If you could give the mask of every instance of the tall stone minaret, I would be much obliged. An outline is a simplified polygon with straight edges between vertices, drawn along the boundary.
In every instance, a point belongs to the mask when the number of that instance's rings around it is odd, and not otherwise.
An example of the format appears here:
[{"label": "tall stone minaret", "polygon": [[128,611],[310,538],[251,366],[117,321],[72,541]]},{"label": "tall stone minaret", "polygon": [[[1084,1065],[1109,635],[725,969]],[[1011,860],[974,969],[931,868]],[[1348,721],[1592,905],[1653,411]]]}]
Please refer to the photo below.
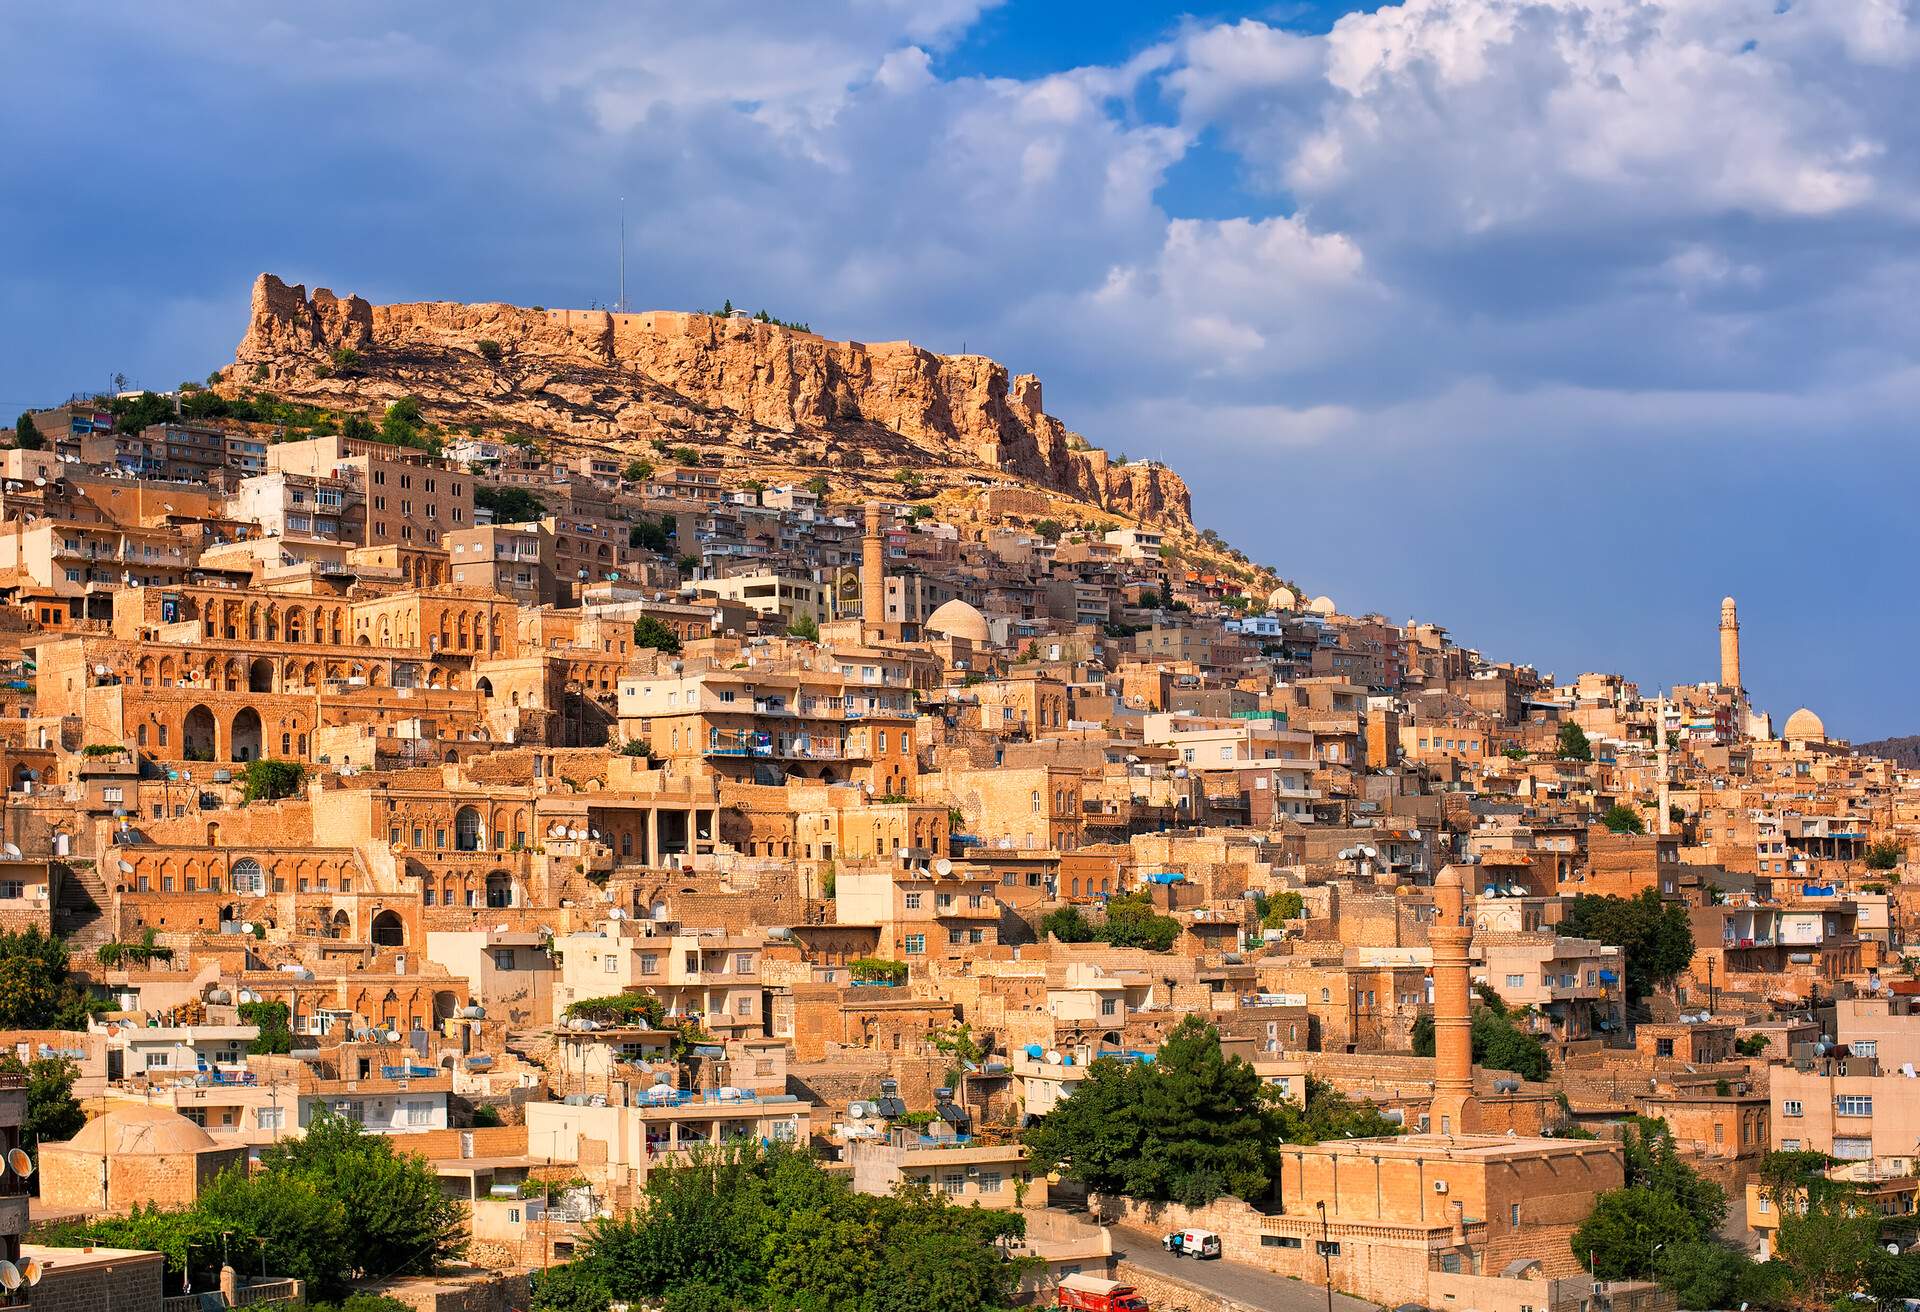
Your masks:
[{"label": "tall stone minaret", "polygon": [[1466,915],[1465,882],[1461,867],[1450,864],[1444,868],[1434,883],[1436,914],[1430,933],[1434,995],[1435,1079],[1428,1126],[1432,1133],[1455,1135],[1473,1133],[1479,1120],[1473,1086],[1469,949],[1472,931]]},{"label": "tall stone minaret", "polygon": [[1723,599],[1719,627],[1720,655],[1720,684],[1723,688],[1738,690],[1742,688],[1739,643],[1739,624],[1735,599],[1730,596]]},{"label": "tall stone minaret", "polygon": [[885,623],[885,546],[881,523],[882,513],[878,503],[868,503],[865,508],[860,573],[862,604],[862,624],[869,627]]}]

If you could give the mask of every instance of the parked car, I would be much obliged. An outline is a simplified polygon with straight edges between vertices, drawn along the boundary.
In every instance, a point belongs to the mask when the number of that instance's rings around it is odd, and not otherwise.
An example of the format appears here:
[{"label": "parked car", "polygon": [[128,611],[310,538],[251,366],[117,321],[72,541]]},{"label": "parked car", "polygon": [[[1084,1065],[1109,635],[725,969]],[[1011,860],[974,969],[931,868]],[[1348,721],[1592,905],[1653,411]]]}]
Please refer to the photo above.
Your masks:
[{"label": "parked car", "polygon": [[1189,1256],[1199,1259],[1218,1259],[1221,1255],[1221,1240],[1216,1232],[1198,1229],[1186,1229],[1168,1233],[1163,1238],[1163,1246],[1176,1256]]}]

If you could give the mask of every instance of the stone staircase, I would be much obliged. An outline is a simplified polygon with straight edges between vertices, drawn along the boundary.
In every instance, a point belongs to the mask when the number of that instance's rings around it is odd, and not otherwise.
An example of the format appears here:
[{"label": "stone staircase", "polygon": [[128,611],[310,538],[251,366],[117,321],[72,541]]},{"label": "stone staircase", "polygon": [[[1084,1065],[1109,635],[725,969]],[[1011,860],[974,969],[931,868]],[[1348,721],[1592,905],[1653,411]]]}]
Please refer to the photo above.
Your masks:
[{"label": "stone staircase", "polygon": [[111,901],[106,885],[92,862],[76,862],[69,864],[56,864],[53,868],[59,889],[52,908],[53,930],[66,939],[74,956],[90,958],[95,950],[113,938],[108,911]]}]

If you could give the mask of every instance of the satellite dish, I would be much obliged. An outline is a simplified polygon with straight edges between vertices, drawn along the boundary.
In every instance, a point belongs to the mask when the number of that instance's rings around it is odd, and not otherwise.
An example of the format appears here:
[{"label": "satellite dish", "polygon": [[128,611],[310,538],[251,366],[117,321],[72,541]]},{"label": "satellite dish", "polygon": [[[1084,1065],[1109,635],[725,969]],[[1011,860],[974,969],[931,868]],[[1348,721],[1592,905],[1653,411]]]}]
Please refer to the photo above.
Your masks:
[{"label": "satellite dish", "polygon": [[250,921],[242,921],[240,929],[243,934],[250,935],[254,933],[255,929],[254,923]]},{"label": "satellite dish", "polygon": [[852,1102],[849,1107],[849,1115],[854,1119],[863,1119],[866,1115],[867,1109],[864,1103],[858,1102]]},{"label": "satellite dish", "polygon": [[30,1257],[20,1264],[20,1268],[29,1286],[37,1285],[44,1276],[46,1267],[37,1257]]},{"label": "satellite dish", "polygon": [[626,914],[623,909],[616,907],[609,910],[609,918],[616,921],[624,919]]},{"label": "satellite dish", "polygon": [[1062,1063],[1062,1056],[1057,1050],[1048,1050],[1044,1055],[1044,1059],[1048,1065],[1058,1065]]},{"label": "satellite dish", "polygon": [[20,848],[16,845],[12,843],[6,843],[2,849],[8,857],[16,859],[20,858],[22,854]]},{"label": "satellite dish", "polygon": [[934,870],[940,877],[945,877],[951,874],[953,870],[953,863],[947,858],[943,857],[936,860],[934,864]]},{"label": "satellite dish", "polygon": [[7,1153],[7,1164],[12,1171],[23,1179],[29,1177],[34,1173],[35,1165],[29,1154],[23,1149],[16,1147]]},{"label": "satellite dish", "polygon": [[123,859],[118,862],[121,872],[130,874],[135,872],[135,867]]},{"label": "satellite dish", "polygon": [[9,1261],[0,1260],[0,1286],[9,1291],[18,1290],[24,1282],[24,1278],[19,1268]]},{"label": "satellite dish", "polygon": [[390,1029],[384,1032],[386,1041],[390,1043],[397,1042],[400,1036],[397,1030]]}]

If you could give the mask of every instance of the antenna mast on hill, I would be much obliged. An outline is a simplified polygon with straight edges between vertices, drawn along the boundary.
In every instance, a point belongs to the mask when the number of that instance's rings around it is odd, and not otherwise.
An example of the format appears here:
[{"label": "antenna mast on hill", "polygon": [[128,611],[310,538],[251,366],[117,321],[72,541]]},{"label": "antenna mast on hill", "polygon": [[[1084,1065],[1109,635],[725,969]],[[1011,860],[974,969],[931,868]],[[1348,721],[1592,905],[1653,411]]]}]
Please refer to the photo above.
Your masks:
[{"label": "antenna mast on hill", "polygon": [[619,293],[617,311],[624,314],[627,308],[625,294],[625,230],[624,197],[620,197],[620,208],[619,239],[620,244],[619,263]]}]

